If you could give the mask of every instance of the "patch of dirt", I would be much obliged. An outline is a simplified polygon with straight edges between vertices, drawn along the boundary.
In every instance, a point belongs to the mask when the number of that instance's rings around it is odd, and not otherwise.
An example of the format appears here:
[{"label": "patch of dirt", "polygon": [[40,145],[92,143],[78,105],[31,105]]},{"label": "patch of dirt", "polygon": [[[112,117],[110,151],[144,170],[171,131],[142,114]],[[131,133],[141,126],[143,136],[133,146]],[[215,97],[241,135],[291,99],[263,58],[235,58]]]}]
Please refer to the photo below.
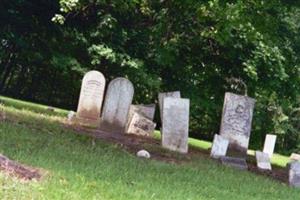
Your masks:
[{"label": "patch of dirt", "polygon": [[31,180],[40,180],[42,176],[40,170],[32,168],[33,167],[26,166],[14,161],[13,161],[6,157],[0,154],[0,170],[11,176],[14,176],[18,178],[26,181]]},{"label": "patch of dirt", "polygon": [[[129,152],[135,155],[138,150],[145,149],[151,153],[151,159],[153,159],[165,162],[177,164],[183,164],[192,161],[192,158],[195,157],[210,158],[210,150],[206,150],[193,147],[189,147],[189,152],[186,154],[175,153],[162,148],[161,143],[159,140],[150,137],[116,133],[110,133],[96,129],[89,128],[80,126],[70,125],[66,125],[70,128],[74,130],[77,134],[84,135],[88,135],[94,138],[103,140],[108,141],[111,143],[117,144],[124,149]],[[281,167],[276,166],[272,165],[272,171],[264,170],[257,168],[254,156],[248,156],[247,161],[248,167],[248,171],[260,175],[265,176],[280,182],[287,183],[288,181],[288,173],[286,169]],[[219,164],[218,162],[215,164]]]}]

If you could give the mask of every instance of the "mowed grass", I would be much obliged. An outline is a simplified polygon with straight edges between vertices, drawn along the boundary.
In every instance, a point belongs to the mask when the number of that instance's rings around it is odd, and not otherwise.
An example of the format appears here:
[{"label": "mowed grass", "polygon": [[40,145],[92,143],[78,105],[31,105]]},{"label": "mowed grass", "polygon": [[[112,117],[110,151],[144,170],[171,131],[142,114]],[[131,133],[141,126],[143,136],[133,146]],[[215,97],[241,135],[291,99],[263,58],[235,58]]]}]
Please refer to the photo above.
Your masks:
[{"label": "mowed grass", "polygon": [[[0,105],[0,109],[6,112],[7,120],[0,122],[0,153],[20,162],[44,170],[46,175],[41,181],[23,182],[15,178],[7,177],[4,173],[0,173],[0,199],[111,199],[181,199],[194,199],[199,200],[220,199],[224,200],[241,199],[245,200],[266,199],[300,199],[300,190],[290,188],[286,185],[264,177],[222,166],[210,159],[195,157],[192,162],[176,165],[153,160],[140,159],[123,150],[118,146],[99,140],[94,144],[91,138],[77,135],[64,127],[61,123],[64,119],[62,115],[56,115],[44,113],[13,107]],[[204,141],[191,140],[192,145],[208,148],[210,144]]]}]

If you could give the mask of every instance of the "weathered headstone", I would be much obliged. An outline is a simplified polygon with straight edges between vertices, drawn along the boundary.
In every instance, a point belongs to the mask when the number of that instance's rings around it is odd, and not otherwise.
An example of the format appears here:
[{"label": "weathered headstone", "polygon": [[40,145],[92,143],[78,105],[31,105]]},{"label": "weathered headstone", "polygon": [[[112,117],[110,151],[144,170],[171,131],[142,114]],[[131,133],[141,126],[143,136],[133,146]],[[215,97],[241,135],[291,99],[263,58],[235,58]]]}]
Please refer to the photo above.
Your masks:
[{"label": "weathered headstone", "polygon": [[247,170],[248,168],[248,166],[245,159],[241,158],[232,157],[224,156],[222,157],[220,157],[221,163],[224,165],[232,167],[238,169],[243,170]]},{"label": "weathered headstone", "polygon": [[216,159],[222,156],[225,156],[226,154],[229,142],[227,139],[219,135],[215,134],[214,137],[214,138],[211,151],[211,156],[212,158],[216,158]]},{"label": "weathered headstone", "polygon": [[82,82],[80,96],[78,105],[76,118],[78,119],[95,121],[99,121],[100,117],[104,91],[105,85],[105,79],[102,73],[101,73],[97,71],[91,71],[87,73],[86,73],[84,77]]},{"label": "weathered headstone", "polygon": [[159,108],[160,112],[161,124],[163,121],[163,102],[164,98],[168,97],[179,98],[181,97],[180,91],[175,91],[171,92],[159,93],[158,98],[159,104]]},{"label": "weathered headstone", "polygon": [[299,161],[300,159],[300,154],[292,153],[290,157],[290,160],[297,161]]},{"label": "weathered headstone", "polygon": [[273,156],[274,148],[275,148],[276,140],[277,136],[275,135],[267,134],[265,140],[263,151],[263,152],[268,154],[270,158]]},{"label": "weathered headstone", "polygon": [[127,123],[129,110],[133,98],[134,92],[134,88],[132,84],[128,79],[124,78],[116,78],[109,83],[106,94],[102,115],[100,129],[107,131],[117,132],[121,133],[125,132],[125,128]]},{"label": "weathered headstone", "polygon": [[269,154],[259,151],[256,151],[255,154],[257,165],[258,168],[264,170],[272,170],[270,160]]},{"label": "weathered headstone", "polygon": [[129,125],[127,132],[128,134],[132,134],[145,136],[149,136],[153,134],[155,129],[156,124],[147,118],[137,113],[134,113],[134,114]]},{"label": "weathered headstone", "polygon": [[129,119],[131,119],[134,113],[137,113],[153,121],[155,112],[155,107],[157,106],[154,104],[148,104],[146,105],[142,104],[140,105],[131,105],[130,108],[129,115]]},{"label": "weathered headstone", "polygon": [[177,151],[183,153],[188,153],[188,143],[189,121],[189,109],[190,103],[189,99],[176,98],[170,97],[165,97],[163,103],[163,112],[162,135],[162,145],[163,147],[173,151]]},{"label": "weathered headstone", "polygon": [[255,100],[249,97],[245,96],[238,95],[231,93],[226,93],[225,96],[223,110],[221,125],[220,130],[220,135],[221,135],[229,140],[228,154],[239,157],[246,157],[248,147],[251,130],[251,126],[254,106]]},{"label": "weathered headstone", "polygon": [[288,162],[287,166],[289,177],[289,185],[293,187],[300,187],[300,162],[296,161],[293,161],[289,163]]}]

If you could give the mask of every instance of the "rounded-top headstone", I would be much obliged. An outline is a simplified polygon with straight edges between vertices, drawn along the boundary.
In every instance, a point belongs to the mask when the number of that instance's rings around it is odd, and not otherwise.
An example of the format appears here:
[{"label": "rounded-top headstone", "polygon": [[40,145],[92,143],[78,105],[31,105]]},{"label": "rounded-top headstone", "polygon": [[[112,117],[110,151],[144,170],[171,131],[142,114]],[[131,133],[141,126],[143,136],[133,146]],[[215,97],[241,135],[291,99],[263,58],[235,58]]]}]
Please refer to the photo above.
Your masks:
[{"label": "rounded-top headstone", "polygon": [[101,109],[102,105],[105,86],[105,78],[103,74],[97,71],[90,71],[85,74],[85,75],[83,79],[81,89],[79,101],[77,111],[77,117],[92,120],[98,120],[100,117]]},{"label": "rounded-top headstone", "polygon": [[116,78],[109,83],[106,94],[102,115],[100,129],[107,131],[120,132],[124,133],[125,129],[128,118],[129,109],[132,102],[133,97],[134,93],[134,88],[132,83],[128,79],[124,78]]}]

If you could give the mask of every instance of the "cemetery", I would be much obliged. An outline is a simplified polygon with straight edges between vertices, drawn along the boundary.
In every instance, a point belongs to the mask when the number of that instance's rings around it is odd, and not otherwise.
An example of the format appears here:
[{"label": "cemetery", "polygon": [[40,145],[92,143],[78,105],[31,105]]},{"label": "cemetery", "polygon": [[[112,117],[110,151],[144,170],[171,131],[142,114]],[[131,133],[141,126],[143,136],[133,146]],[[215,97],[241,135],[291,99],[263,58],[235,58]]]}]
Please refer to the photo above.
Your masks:
[{"label": "cemetery", "polygon": [[237,199],[248,200],[295,200],[300,198],[300,33],[300,4],[292,1],[220,1],[216,0],[202,1],[153,1],[143,0],[139,1],[31,0],[0,1],[0,200],[70,199],[121,200],[129,199],[228,200]]}]

